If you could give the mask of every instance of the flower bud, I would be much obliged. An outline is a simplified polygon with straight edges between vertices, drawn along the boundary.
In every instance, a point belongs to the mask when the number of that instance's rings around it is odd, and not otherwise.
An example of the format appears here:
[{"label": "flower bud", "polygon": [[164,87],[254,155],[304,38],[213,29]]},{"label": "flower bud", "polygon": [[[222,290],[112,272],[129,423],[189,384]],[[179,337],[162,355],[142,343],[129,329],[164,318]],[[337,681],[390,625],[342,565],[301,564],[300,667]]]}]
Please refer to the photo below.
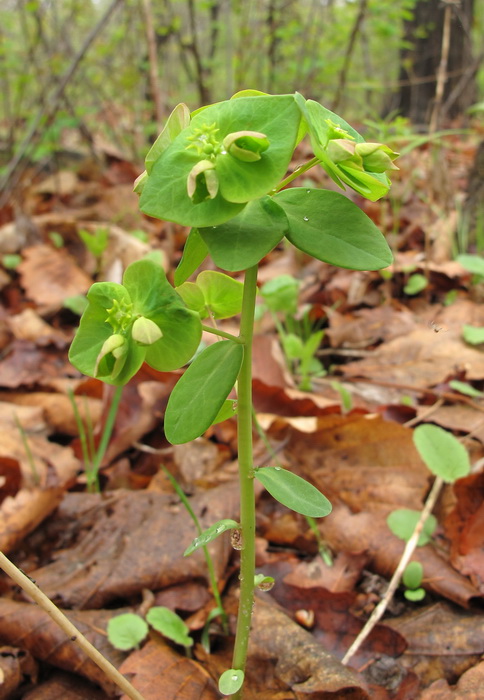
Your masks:
[{"label": "flower bud", "polygon": [[327,148],[328,155],[334,163],[338,163],[344,161],[354,158],[355,154],[355,148],[356,144],[348,139],[334,139],[329,141]]},{"label": "flower bud", "polygon": [[215,163],[208,160],[201,160],[192,168],[188,176],[187,183],[187,190],[188,196],[192,199],[193,203],[198,203],[209,198],[214,199],[218,193],[219,183],[217,175],[215,171]]},{"label": "flower bud", "polygon": [[[111,353],[115,360],[111,373],[109,373],[113,379],[118,375],[122,368],[128,351],[128,344],[126,338],[120,334],[113,334],[105,341],[96,360],[94,376],[99,376],[99,368],[102,361],[105,358]],[[102,375],[103,376],[107,375],[104,371]]]},{"label": "flower bud", "polygon": [[385,145],[377,143],[361,143],[356,145],[356,153],[362,157],[364,169],[369,172],[382,173],[388,170],[397,170],[399,169],[392,161],[398,157],[398,154]]},{"label": "flower bud", "polygon": [[151,345],[160,339],[163,335],[158,325],[149,319],[144,317],[140,317],[133,323],[132,330],[132,338],[138,343],[142,345]]},{"label": "flower bud", "polygon": [[261,159],[261,153],[268,149],[270,144],[269,140],[265,134],[259,132],[249,131],[239,131],[227,135],[223,141],[223,146],[231,155],[239,160],[246,162],[253,162]]}]

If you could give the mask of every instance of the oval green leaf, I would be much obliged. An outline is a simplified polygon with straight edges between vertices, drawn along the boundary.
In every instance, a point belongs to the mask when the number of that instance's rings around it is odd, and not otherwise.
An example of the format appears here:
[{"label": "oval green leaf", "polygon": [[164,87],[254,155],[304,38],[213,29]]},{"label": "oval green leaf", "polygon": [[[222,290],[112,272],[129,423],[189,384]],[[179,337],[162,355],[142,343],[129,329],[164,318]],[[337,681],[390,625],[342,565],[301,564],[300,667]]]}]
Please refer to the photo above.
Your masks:
[{"label": "oval green leaf", "polygon": [[418,273],[410,276],[408,280],[403,289],[404,293],[408,295],[416,295],[425,289],[428,285],[428,281],[424,275]]},{"label": "oval green leaf", "polygon": [[406,599],[412,602],[419,602],[424,599],[426,594],[425,589],[421,588],[414,589],[416,590],[409,589],[404,591],[404,595]]},{"label": "oval green leaf", "polygon": [[419,587],[422,581],[423,575],[423,567],[421,563],[417,561],[411,561],[407,566],[404,571],[402,576],[402,580],[405,586],[411,589],[415,589]]},{"label": "oval green leaf", "polygon": [[151,608],[146,615],[146,619],[153,628],[164,636],[170,639],[176,643],[186,647],[193,646],[193,640],[189,635],[189,630],[187,626],[180,616],[168,608],[163,606],[156,606]]},{"label": "oval green leaf", "polygon": [[345,268],[356,270],[376,270],[390,265],[392,261],[392,253],[384,237],[368,216],[356,205],[340,193],[324,190],[301,188],[291,188],[275,194],[274,199],[285,211],[289,226],[287,237],[296,247],[322,261]]},{"label": "oval green leaf", "polygon": [[[387,516],[387,524],[393,534],[405,541],[409,540],[413,533],[421,515],[420,511],[408,509],[396,509]],[[434,515],[430,515],[425,522],[421,533],[418,540],[417,546],[423,546],[430,542],[432,536],[437,526],[437,521]]]},{"label": "oval green leaf", "polygon": [[462,328],[462,334],[465,341],[470,344],[475,345],[484,344],[484,327],[475,327],[468,324],[464,324]]},{"label": "oval green leaf", "polygon": [[236,521],[229,519],[224,519],[217,522],[205,530],[197,537],[196,537],[185,551],[183,556],[188,556],[199,548],[207,545],[220,535],[228,530],[234,529],[240,526]]},{"label": "oval green leaf", "polygon": [[166,410],[164,427],[166,437],[173,444],[179,444],[191,441],[204,433],[212,424],[233,387],[237,378],[243,358],[243,345],[230,341],[223,341],[215,343],[204,350],[195,359],[182,376],[171,393]]},{"label": "oval green leaf", "polygon": [[196,284],[202,291],[205,301],[205,306],[209,308],[211,312],[216,319],[222,319],[231,317],[241,312],[243,292],[244,287],[242,283],[218,271],[207,270],[201,272],[197,278]]},{"label": "oval green leaf", "polygon": [[431,472],[447,483],[451,483],[469,474],[470,470],[469,456],[465,448],[452,434],[437,426],[431,425],[420,425],[414,430],[413,441],[422,459]]},{"label": "oval green leaf", "polygon": [[329,500],[313,485],[288,470],[278,467],[255,468],[255,476],[275,499],[289,508],[303,515],[316,518],[327,516],[332,511],[332,506]]},{"label": "oval green leaf", "polygon": [[224,695],[230,695],[237,692],[242,687],[244,680],[244,673],[242,670],[232,669],[228,669],[219,677],[219,691]]},{"label": "oval green leaf", "polygon": [[271,197],[266,196],[251,202],[236,216],[229,221],[223,224],[200,229],[200,234],[205,242],[215,263],[219,267],[229,271],[238,271],[246,269],[256,264],[278,244],[284,236],[287,228],[287,220],[283,210],[275,203]]},{"label": "oval green leaf", "polygon": [[174,282],[177,287],[187,280],[195,271],[207,256],[209,251],[206,244],[200,234],[199,229],[192,228],[185,243],[182,257],[174,273]]},{"label": "oval green leaf", "polygon": [[123,650],[135,649],[148,633],[148,625],[140,616],[133,613],[126,613],[114,617],[109,620],[107,628],[108,639],[115,648]]}]

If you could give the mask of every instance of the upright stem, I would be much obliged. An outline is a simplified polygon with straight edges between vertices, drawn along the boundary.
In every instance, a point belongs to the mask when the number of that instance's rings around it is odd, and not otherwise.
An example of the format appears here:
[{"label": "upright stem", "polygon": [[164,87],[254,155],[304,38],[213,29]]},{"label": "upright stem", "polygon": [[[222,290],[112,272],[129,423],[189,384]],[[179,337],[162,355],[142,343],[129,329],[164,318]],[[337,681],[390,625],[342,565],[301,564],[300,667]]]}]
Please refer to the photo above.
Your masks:
[{"label": "upright stem", "polygon": [[[238,452],[240,491],[240,517],[242,540],[240,571],[240,596],[236,635],[233,659],[233,669],[245,670],[253,604],[255,564],[255,506],[253,470],[252,431],[252,346],[258,265],[246,270],[240,329],[240,335],[244,343],[244,358],[238,378]],[[236,700],[242,697],[242,690],[232,696]]]}]

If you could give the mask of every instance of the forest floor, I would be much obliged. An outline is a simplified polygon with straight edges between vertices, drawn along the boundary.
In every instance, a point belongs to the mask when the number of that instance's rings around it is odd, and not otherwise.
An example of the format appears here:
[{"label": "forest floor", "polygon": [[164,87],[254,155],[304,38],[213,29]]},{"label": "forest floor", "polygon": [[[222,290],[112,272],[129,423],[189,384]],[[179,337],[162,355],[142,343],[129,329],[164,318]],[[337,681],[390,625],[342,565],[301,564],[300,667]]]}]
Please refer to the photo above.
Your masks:
[{"label": "forest floor", "polygon": [[[329,267],[282,244],[262,261],[260,284],[284,274],[300,279],[300,308],[324,335],[316,357],[325,369],[311,377],[312,391],[301,391],[297,375],[286,366],[273,319],[267,313],[259,319],[254,351],[254,406],[265,440],[255,435],[255,463],[285,465],[316,485],[333,503],[333,513],[318,522],[319,544],[309,523],[259,491],[257,509],[257,568],[277,581],[271,591],[257,595],[245,698],[263,700],[342,698],[386,700],[458,700],[484,698],[484,344],[465,342],[465,327],[484,328],[484,283],[455,260],[455,252],[474,252],[459,226],[454,203],[462,204],[476,143],[455,135],[438,145],[424,144],[402,156],[390,199],[373,204],[354,199],[385,233],[395,255],[394,267],[383,272],[357,272]],[[70,390],[85,421],[90,420],[97,440],[113,393],[98,381],[79,376],[66,357],[79,318],[72,309],[94,280],[120,281],[123,268],[153,248],[160,249],[169,277],[179,261],[187,230],[141,216],[132,184],[140,169],[111,150],[101,154],[103,163],[90,158],[29,176],[0,213],[0,483],[0,550],[9,555],[133,683],[147,700],[206,700],[219,697],[215,679],[230,665],[232,637],[223,635],[218,619],[209,623],[210,651],[201,636],[214,605],[202,554],[181,556],[197,532],[161,466],[175,476],[205,528],[221,518],[238,518],[236,434],[234,418],[219,424],[191,444],[170,446],[163,436],[163,410],[179,373],[163,374],[144,366],[123,392],[114,432],[101,469],[102,494],[87,493],[82,449]],[[0,578],[0,698],[99,700],[116,696],[115,688],[54,623],[3,574]],[[387,515],[398,508],[421,510],[433,480],[412,441],[413,427],[426,421],[457,435],[470,453],[471,474],[444,488],[433,511],[439,523],[430,543],[418,548],[414,558],[423,564],[425,598],[411,603],[399,588],[385,616],[346,667],[339,663],[383,594],[405,546],[387,527]],[[195,641],[191,655],[155,633],[131,653],[112,648],[105,633],[109,618],[129,610],[144,614],[153,603],[175,609],[185,620]],[[210,545],[215,569],[231,626],[237,607],[238,554],[224,535]],[[106,242],[97,256],[87,249],[79,233],[85,231]],[[310,171],[311,184],[328,184],[321,173]]]}]

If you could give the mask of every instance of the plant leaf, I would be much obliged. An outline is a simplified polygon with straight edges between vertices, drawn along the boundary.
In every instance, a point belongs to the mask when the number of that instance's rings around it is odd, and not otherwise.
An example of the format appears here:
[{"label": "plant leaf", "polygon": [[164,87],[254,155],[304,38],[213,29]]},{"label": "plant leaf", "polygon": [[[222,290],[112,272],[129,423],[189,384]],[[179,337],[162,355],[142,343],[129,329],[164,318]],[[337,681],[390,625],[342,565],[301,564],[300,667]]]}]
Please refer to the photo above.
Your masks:
[{"label": "plant leaf", "polygon": [[182,376],[171,393],[165,413],[165,435],[172,444],[178,444],[188,442],[203,434],[212,424],[236,381],[243,358],[243,345],[230,341],[221,341],[209,346],[198,355]]},{"label": "plant leaf", "polygon": [[168,608],[163,606],[155,606],[150,609],[146,615],[146,619],[152,627],[164,636],[170,639],[176,643],[186,647],[193,646],[193,640],[189,635],[189,629],[180,616]]},{"label": "plant leaf", "polygon": [[218,319],[228,318],[241,312],[244,286],[242,283],[218,271],[205,270],[198,275],[196,283],[201,290],[205,300],[205,306],[209,308],[215,318]]},{"label": "plant leaf", "polygon": [[232,669],[228,669],[219,677],[219,691],[224,695],[230,695],[237,692],[242,687],[244,680],[244,673],[242,670]]},{"label": "plant leaf", "polygon": [[281,503],[294,511],[310,517],[325,517],[332,511],[332,506],[328,499],[314,486],[295,474],[279,467],[266,467],[255,469],[255,476],[273,497]]},{"label": "plant leaf", "polygon": [[137,647],[140,642],[145,638],[148,633],[148,625],[140,616],[133,613],[126,613],[114,617],[109,620],[107,628],[107,633],[110,643],[116,648],[122,650],[128,650]]},{"label": "plant leaf", "polygon": [[192,228],[185,243],[182,257],[175,271],[174,278],[175,287],[179,286],[191,276],[207,256],[209,251],[206,244],[197,228]]},{"label": "plant leaf", "polygon": [[403,289],[404,293],[408,295],[414,295],[418,294],[425,289],[428,285],[428,281],[424,275],[418,273],[410,276],[408,280]]},{"label": "plant leaf", "polygon": [[460,263],[465,269],[472,273],[480,276],[484,276],[484,260],[481,256],[475,255],[466,254],[462,254],[457,256],[456,261]]},{"label": "plant leaf", "polygon": [[183,556],[188,556],[201,547],[205,546],[211,542],[224,532],[239,527],[239,523],[231,519],[224,519],[217,522],[208,528],[195,538],[185,551]]},{"label": "plant leaf", "polygon": [[[420,517],[420,511],[408,509],[396,509],[389,514],[387,518],[387,524],[393,534],[405,541],[409,540],[413,533],[416,525]],[[421,533],[418,540],[417,546],[423,546],[430,542],[432,536],[437,526],[437,521],[434,515],[430,515],[425,522]]]},{"label": "plant leaf", "polygon": [[413,441],[422,459],[431,472],[440,477],[447,483],[451,483],[469,474],[470,470],[469,456],[464,446],[450,433],[437,426],[427,424],[418,426],[413,433]]},{"label": "plant leaf", "polygon": [[405,586],[411,589],[417,589],[420,585],[422,581],[423,575],[423,567],[421,563],[417,561],[411,561],[406,567],[404,571],[402,576],[402,580]]},{"label": "plant leaf", "polygon": [[462,328],[462,334],[465,341],[470,344],[474,345],[478,345],[484,343],[484,327],[475,327],[468,324],[464,324]]},{"label": "plant leaf", "polygon": [[229,271],[238,271],[246,269],[256,264],[279,243],[284,236],[287,228],[287,220],[284,212],[271,197],[265,196],[259,199],[251,201],[239,214],[224,224],[200,229],[200,234],[206,244],[215,263],[219,267]]},{"label": "plant leaf", "polygon": [[389,247],[380,231],[363,211],[342,194],[326,190],[299,188],[290,188],[280,192],[274,196],[275,201],[284,209],[289,223],[288,239],[299,249],[322,261],[345,268],[357,270],[374,270],[386,267],[392,262],[392,255]]}]

